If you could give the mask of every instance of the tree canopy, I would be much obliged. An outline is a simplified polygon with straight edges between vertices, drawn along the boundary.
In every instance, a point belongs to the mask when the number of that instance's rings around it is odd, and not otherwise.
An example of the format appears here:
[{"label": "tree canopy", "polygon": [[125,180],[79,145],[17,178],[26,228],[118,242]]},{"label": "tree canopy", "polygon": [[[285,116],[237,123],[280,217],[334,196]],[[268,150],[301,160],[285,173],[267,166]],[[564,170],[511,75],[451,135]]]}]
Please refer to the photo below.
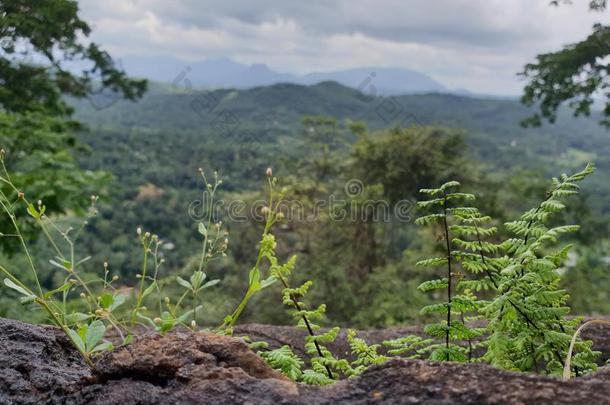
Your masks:
[{"label": "tree canopy", "polygon": [[[521,100],[528,106],[537,105],[538,111],[521,123],[527,126],[540,126],[545,119],[551,123],[556,120],[558,107],[566,103],[574,111],[574,115],[589,115],[593,104],[599,96],[605,97],[604,118],[600,121],[602,125],[610,127],[610,70],[610,62],[607,57],[610,53],[610,25],[594,24],[591,33],[582,41],[568,45],[558,51],[541,54],[537,56],[535,61],[526,65],[521,73],[528,81]],[[606,0],[593,0],[588,4],[591,10],[599,12],[606,10]],[[560,1],[552,1],[552,5],[559,5]]]},{"label": "tree canopy", "polygon": [[[87,148],[79,144],[73,134],[80,126],[71,117],[73,111],[68,98],[83,98],[103,90],[110,92],[116,99],[123,97],[132,100],[140,98],[146,90],[147,81],[128,78],[125,72],[117,67],[108,53],[87,39],[91,31],[90,26],[78,16],[78,2],[66,0],[3,0],[0,4],[0,147],[6,151],[5,164],[30,199],[43,201],[49,212],[64,212],[81,208],[89,204],[88,195],[98,190],[107,176],[102,173],[81,170],[77,162],[79,154],[86,152]],[[11,229],[11,224],[6,220],[0,224],[1,229]],[[16,192],[4,185],[4,192],[9,196]],[[3,241],[2,247],[10,251],[11,243]]]},{"label": "tree canopy", "polygon": [[[146,81],[129,79],[124,71],[117,68],[110,55],[96,44],[85,40],[91,32],[90,26],[78,16],[78,2],[67,0],[3,0],[0,4],[0,63],[0,106],[5,110],[11,112],[43,112],[48,115],[63,116],[71,114],[72,110],[62,95],[68,95],[80,98],[88,96],[98,84],[131,100],[139,98],[146,89]],[[77,65],[83,66],[79,74],[74,73]]]}]

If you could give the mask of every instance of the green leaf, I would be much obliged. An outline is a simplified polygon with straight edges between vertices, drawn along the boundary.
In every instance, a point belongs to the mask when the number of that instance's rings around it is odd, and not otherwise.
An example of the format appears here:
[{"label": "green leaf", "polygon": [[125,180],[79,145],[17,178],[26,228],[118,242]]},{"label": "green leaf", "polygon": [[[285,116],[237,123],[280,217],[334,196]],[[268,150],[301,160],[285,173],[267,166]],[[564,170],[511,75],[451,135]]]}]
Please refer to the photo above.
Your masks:
[{"label": "green leaf", "polygon": [[266,288],[275,283],[278,279],[274,276],[270,276],[261,282],[260,286],[262,290],[263,289]]},{"label": "green leaf", "polygon": [[417,287],[419,291],[426,292],[437,289],[442,289],[447,288],[448,284],[448,279],[444,278],[443,279],[439,279],[427,281],[422,283]]},{"label": "green leaf", "polygon": [[69,271],[71,267],[70,262],[66,261],[63,262],[63,264],[58,262],[54,260],[49,260],[49,263],[58,268],[65,271],[67,270]]},{"label": "green leaf", "polygon": [[46,298],[49,298],[58,293],[66,291],[70,289],[72,285],[73,284],[68,282],[59,287],[44,294],[45,299]]},{"label": "green leaf", "polygon": [[32,203],[30,203],[29,205],[28,203],[27,211],[29,215],[36,219],[40,219],[41,215],[36,209]]},{"label": "green leaf", "polygon": [[438,258],[433,258],[422,260],[416,263],[416,266],[425,266],[427,267],[444,265],[448,263],[448,261],[447,257],[436,257]]},{"label": "green leaf", "polygon": [[209,281],[202,286],[203,289],[208,288],[213,286],[219,283],[220,281],[219,279],[215,279],[210,281]]},{"label": "green leaf", "polygon": [[101,304],[102,308],[107,309],[112,305],[114,301],[114,297],[113,295],[109,293],[104,293],[100,298],[100,306]]},{"label": "green leaf", "polygon": [[86,348],[84,343],[81,337],[78,333],[71,329],[67,329],[67,332],[73,344],[76,345],[79,350],[83,352],[86,352]]},{"label": "green leaf", "polygon": [[125,302],[126,298],[125,296],[120,294],[116,294],[114,297],[113,303],[112,303],[110,307],[109,306],[110,311],[113,311],[120,306]]},{"label": "green leaf", "polygon": [[85,335],[85,346],[89,352],[96,346],[103,337],[105,333],[106,328],[102,321],[96,320],[91,323],[87,328]]},{"label": "green leaf", "polygon": [[190,278],[190,283],[192,287],[193,290],[199,290],[203,281],[207,278],[206,274],[202,271],[194,271]]},{"label": "green leaf", "polygon": [[21,297],[19,298],[19,302],[24,305],[27,304],[34,302],[36,300],[36,296],[29,296],[27,297]]},{"label": "green leaf", "polygon": [[149,295],[154,291],[156,290],[157,284],[156,280],[155,280],[145,289],[143,293],[142,298],[144,298]]},{"label": "green leaf", "polygon": [[85,321],[91,318],[93,316],[89,314],[81,313],[77,312],[77,313],[68,314],[64,316],[64,321],[68,324],[72,324]]},{"label": "green leaf", "polygon": [[130,333],[125,337],[123,341],[123,345],[127,345],[131,344],[134,338],[134,335]]},{"label": "green leaf", "polygon": [[12,289],[29,298],[31,298],[35,299],[36,297],[34,294],[22,287],[18,285],[11,280],[5,277],[4,282],[5,286],[6,286]]},{"label": "green leaf", "polygon": [[179,284],[185,288],[191,290],[192,288],[192,287],[191,283],[185,280],[179,276],[177,276],[176,279],[178,283]]},{"label": "green leaf", "polygon": [[114,344],[113,346],[112,342],[105,342],[98,345],[91,350],[91,353],[93,353],[105,351],[109,351],[114,349]]}]

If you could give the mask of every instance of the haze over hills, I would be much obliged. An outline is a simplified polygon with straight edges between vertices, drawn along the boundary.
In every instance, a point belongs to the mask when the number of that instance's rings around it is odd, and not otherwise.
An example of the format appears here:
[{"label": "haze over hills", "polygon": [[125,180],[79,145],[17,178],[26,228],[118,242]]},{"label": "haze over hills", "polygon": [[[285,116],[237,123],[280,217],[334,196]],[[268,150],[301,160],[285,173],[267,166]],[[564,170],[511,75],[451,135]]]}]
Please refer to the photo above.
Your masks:
[{"label": "haze over hills", "polygon": [[440,92],[446,93],[451,91],[442,84],[425,74],[408,69],[400,68],[365,67],[327,72],[316,72],[304,75],[299,75],[276,72],[264,64],[247,65],[238,63],[227,58],[189,62],[170,57],[128,57],[120,60],[120,64],[130,75],[147,78],[154,81],[169,83],[181,83],[188,86],[210,88],[235,88],[242,89],[281,83],[289,83],[309,85],[327,81],[333,81],[375,95],[406,94]]}]

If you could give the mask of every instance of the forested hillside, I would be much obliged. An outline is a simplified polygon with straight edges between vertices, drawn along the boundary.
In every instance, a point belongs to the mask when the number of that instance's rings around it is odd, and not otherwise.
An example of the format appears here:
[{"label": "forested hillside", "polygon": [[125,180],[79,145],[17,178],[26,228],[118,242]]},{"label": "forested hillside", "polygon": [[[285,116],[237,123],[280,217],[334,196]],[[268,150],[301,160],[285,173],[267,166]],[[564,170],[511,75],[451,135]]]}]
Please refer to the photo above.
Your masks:
[{"label": "forested hillside", "polygon": [[[89,252],[104,250],[110,240],[111,253],[106,259],[114,270],[128,280],[133,278],[140,259],[136,245],[130,237],[138,226],[157,234],[166,242],[166,275],[185,269],[197,245],[197,231],[188,207],[200,199],[197,168],[218,172],[223,181],[221,199],[253,201],[262,194],[258,187],[267,167],[272,167],[297,198],[321,199],[345,194],[345,184],[353,178],[362,181],[366,193],[381,198],[417,200],[419,187],[454,176],[483,191],[483,202],[499,219],[506,218],[540,198],[547,184],[545,178],[554,173],[573,170],[610,152],[610,137],[593,120],[575,119],[564,113],[556,125],[527,130],[518,125],[531,111],[512,99],[481,99],[441,94],[377,97],[329,82],[311,86],[283,84],[246,90],[197,91],[177,86],[153,84],[149,93],[137,103],[109,100],[76,102],[76,116],[89,127],[78,136],[94,152],[81,154],[81,164],[88,169],[110,171],[115,180],[101,192],[101,216],[93,221],[83,242]],[[414,292],[398,300],[387,299],[421,278],[403,254],[406,248],[418,249],[417,232],[411,222],[329,225],[326,217],[310,223],[291,223],[284,227],[286,251],[297,251],[304,276],[317,280],[319,298],[330,295],[335,284],[345,289],[328,306],[331,319],[365,326],[392,324],[418,316],[413,302],[427,299]],[[595,197],[585,194],[570,215],[589,229],[577,237],[589,244],[608,228],[602,217],[607,215],[610,191],[608,162],[598,161],[598,174],[588,181],[586,190],[595,190]],[[218,263],[214,275],[225,279],[224,295],[238,294],[243,287],[243,275],[224,271],[230,267],[247,269],[257,241],[256,229],[228,221],[233,249],[228,259]],[[281,309],[265,308],[256,319],[278,322],[285,318]],[[594,272],[603,264],[603,253],[593,253],[595,264],[587,271]],[[600,280],[575,272],[576,277],[588,285]],[[598,303],[579,310],[596,311],[603,300],[603,293]],[[433,148],[442,148],[442,159],[435,160]],[[412,313],[404,312],[404,306],[415,308]],[[332,247],[319,241],[332,240]],[[219,315],[227,308],[215,308]],[[366,123],[366,130],[356,122]]]}]

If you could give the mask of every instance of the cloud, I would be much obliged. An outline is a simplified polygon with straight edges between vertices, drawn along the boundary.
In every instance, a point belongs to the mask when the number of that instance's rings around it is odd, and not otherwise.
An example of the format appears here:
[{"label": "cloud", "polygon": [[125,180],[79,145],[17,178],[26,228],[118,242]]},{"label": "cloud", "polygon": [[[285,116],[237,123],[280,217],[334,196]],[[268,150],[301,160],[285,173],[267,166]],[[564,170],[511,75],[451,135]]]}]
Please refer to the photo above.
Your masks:
[{"label": "cloud", "polygon": [[224,57],[247,63],[264,63],[277,70],[302,73],[366,66],[402,67],[423,71],[448,86],[486,93],[518,94],[522,85],[515,74],[538,53],[552,50],[584,38],[594,22],[608,20],[607,13],[591,13],[583,2],[559,7],[548,6],[548,0],[351,0],[292,2],[279,0],[241,1],[177,0],[83,0],[79,2],[83,15],[94,27],[93,37],[118,57],[132,55],[164,55],[190,60]]}]

